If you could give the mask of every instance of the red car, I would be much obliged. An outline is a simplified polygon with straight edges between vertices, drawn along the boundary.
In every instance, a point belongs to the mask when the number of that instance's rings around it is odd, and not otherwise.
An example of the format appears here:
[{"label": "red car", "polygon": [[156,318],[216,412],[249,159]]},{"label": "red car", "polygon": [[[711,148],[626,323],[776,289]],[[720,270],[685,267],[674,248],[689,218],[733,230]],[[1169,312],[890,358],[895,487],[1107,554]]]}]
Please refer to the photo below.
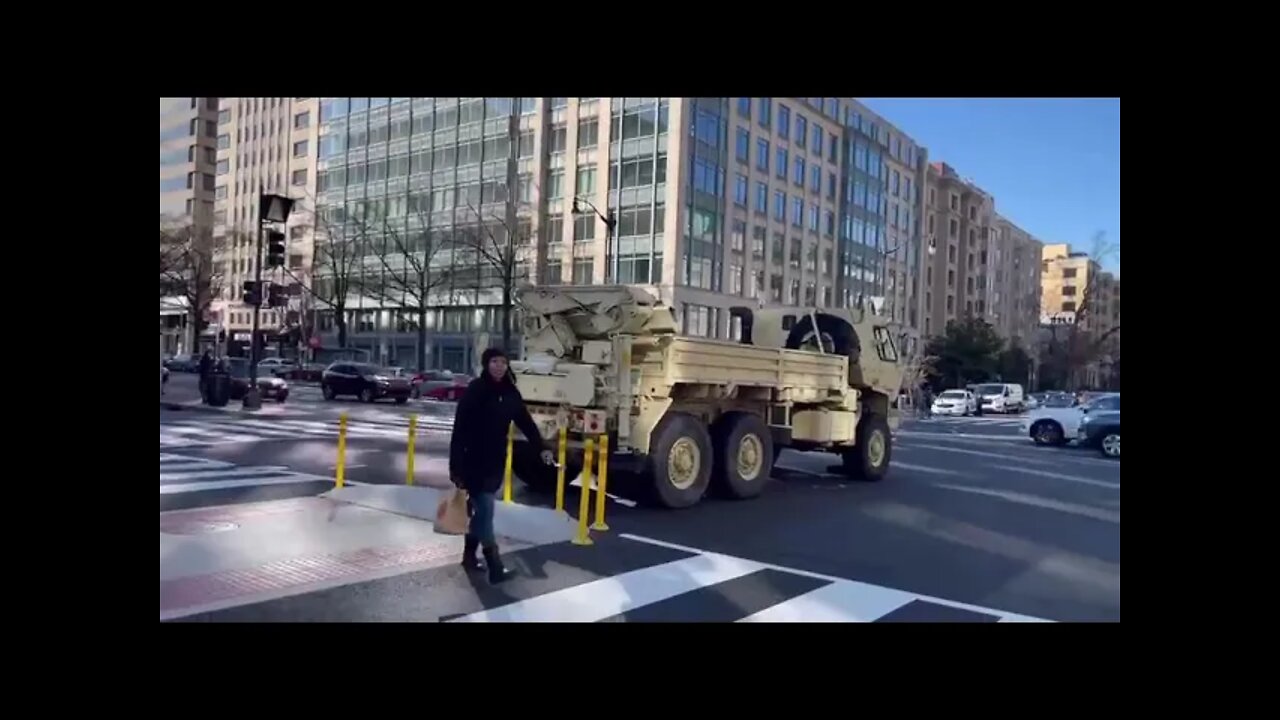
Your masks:
[{"label": "red car", "polygon": [[425,380],[419,386],[420,397],[440,401],[458,401],[465,392],[470,381],[470,377],[462,376],[455,376],[449,380]]}]

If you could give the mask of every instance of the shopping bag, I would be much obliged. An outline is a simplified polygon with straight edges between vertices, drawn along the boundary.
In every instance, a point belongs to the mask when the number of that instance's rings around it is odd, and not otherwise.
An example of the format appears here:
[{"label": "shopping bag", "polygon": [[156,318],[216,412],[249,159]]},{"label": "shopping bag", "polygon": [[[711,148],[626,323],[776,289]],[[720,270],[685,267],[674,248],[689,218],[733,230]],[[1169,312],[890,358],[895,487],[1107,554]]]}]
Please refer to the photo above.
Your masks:
[{"label": "shopping bag", "polygon": [[440,534],[457,535],[466,533],[469,526],[469,519],[467,511],[467,498],[465,490],[454,488],[447,493],[438,504],[434,525],[434,531]]}]

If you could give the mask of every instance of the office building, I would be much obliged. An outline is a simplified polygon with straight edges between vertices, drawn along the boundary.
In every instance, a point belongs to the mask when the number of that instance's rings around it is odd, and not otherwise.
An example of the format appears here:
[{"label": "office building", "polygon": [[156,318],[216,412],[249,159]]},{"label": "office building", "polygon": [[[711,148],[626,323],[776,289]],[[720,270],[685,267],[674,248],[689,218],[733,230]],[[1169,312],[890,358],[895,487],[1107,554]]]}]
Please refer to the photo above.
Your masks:
[{"label": "office building", "polygon": [[[312,231],[316,175],[314,149],[317,145],[318,101],[314,98],[222,98],[215,116],[216,165],[211,170],[216,265],[223,280],[223,295],[215,305],[214,320],[233,343],[247,342],[253,323],[253,308],[242,303],[243,282],[255,280],[257,240],[258,192],[291,196],[298,202],[285,230],[287,252],[285,269],[263,268],[262,281],[287,285],[308,281],[314,240]],[[298,294],[290,308],[263,308],[259,321],[269,340],[282,329],[300,326],[305,296]]]},{"label": "office building", "polygon": [[[425,315],[428,365],[466,370],[473,361],[478,335],[500,335],[500,302],[493,271],[466,238],[514,235],[520,280],[547,284],[632,282],[646,287],[673,306],[686,333],[730,339],[739,333],[727,310],[735,305],[780,304],[835,307],[874,297],[909,325],[924,316],[923,294],[911,271],[924,263],[918,227],[923,149],[857,102],[841,98],[325,98],[319,106],[317,195],[322,225],[361,247],[360,277],[347,295],[348,343],[382,362],[408,364],[416,354],[419,298],[391,288],[391,277],[407,261],[388,250],[407,237],[434,271]],[[328,346],[338,331],[332,312],[321,311],[317,324]],[[613,241],[594,207],[617,218]],[[332,282],[334,273],[318,266],[316,283]]]}]

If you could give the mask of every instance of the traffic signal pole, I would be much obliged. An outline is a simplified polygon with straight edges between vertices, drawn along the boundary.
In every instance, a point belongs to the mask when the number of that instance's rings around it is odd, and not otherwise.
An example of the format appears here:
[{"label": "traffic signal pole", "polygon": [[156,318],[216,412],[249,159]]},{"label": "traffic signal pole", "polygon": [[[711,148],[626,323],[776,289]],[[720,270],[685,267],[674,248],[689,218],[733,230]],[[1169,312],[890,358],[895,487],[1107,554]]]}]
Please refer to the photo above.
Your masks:
[{"label": "traffic signal pole", "polygon": [[257,385],[258,355],[258,342],[260,327],[260,311],[263,297],[262,288],[262,274],[263,206],[263,186],[259,185],[257,224],[255,246],[255,285],[258,294],[257,301],[254,305],[250,350],[249,383],[243,402],[244,407],[254,409],[260,407],[261,401]]}]

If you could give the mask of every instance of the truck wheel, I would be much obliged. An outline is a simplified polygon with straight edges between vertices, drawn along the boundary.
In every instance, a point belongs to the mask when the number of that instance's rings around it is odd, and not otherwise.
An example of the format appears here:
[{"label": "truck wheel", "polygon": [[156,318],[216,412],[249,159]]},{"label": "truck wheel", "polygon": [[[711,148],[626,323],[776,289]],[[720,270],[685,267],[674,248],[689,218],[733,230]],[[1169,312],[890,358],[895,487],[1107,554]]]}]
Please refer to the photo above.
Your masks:
[{"label": "truck wheel", "polygon": [[734,499],[743,499],[759,496],[770,476],[775,453],[768,428],[758,416],[750,413],[735,412],[724,414],[713,427],[714,462],[711,479],[717,490]]},{"label": "truck wheel", "polygon": [[711,440],[704,425],[687,413],[669,412],[659,423],[653,434],[649,458],[651,490],[655,501],[660,505],[669,508],[684,508],[696,504],[705,493],[709,484],[713,457]]},{"label": "truck wheel", "polygon": [[852,477],[869,481],[879,481],[886,475],[890,464],[892,451],[892,440],[887,421],[883,417],[876,415],[868,415],[858,424],[856,444],[854,448],[842,452],[843,467],[846,473]]}]

